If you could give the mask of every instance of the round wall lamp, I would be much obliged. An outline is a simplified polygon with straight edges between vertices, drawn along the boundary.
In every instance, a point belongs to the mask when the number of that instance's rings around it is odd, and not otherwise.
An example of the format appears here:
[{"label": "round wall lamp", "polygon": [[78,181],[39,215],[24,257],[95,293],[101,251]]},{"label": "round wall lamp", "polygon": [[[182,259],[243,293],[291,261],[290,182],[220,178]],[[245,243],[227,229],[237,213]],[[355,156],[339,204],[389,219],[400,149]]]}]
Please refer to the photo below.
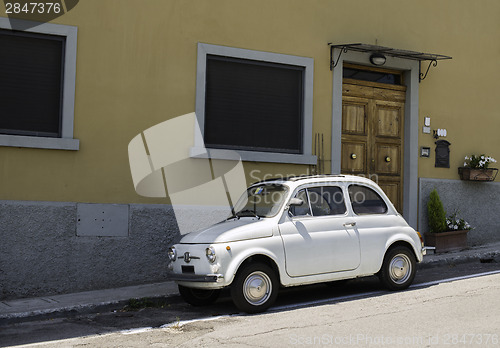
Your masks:
[{"label": "round wall lamp", "polygon": [[379,53],[374,53],[369,57],[370,61],[373,65],[380,66],[384,65],[386,61],[386,58],[383,54]]}]

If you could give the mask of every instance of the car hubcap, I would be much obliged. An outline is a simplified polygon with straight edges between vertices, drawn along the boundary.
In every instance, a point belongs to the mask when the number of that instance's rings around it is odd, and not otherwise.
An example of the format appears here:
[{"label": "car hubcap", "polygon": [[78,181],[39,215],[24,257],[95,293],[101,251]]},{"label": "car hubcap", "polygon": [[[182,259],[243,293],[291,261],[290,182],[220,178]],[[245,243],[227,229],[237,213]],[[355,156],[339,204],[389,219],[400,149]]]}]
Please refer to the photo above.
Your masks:
[{"label": "car hubcap", "polygon": [[393,282],[397,284],[402,284],[406,282],[409,278],[411,274],[412,268],[411,262],[408,256],[404,254],[397,254],[391,261],[389,268],[390,277]]},{"label": "car hubcap", "polygon": [[272,284],[270,279],[266,273],[259,271],[257,271],[250,274],[245,280],[243,287],[243,293],[245,298],[247,302],[253,305],[260,305],[266,302],[269,298],[271,294],[272,288]]}]

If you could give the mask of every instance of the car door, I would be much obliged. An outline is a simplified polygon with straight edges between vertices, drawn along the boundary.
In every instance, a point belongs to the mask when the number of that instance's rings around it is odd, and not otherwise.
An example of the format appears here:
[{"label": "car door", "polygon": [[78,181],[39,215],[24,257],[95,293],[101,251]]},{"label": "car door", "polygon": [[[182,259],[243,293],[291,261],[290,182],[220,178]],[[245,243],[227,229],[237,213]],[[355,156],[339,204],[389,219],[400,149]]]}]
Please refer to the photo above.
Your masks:
[{"label": "car door", "polygon": [[389,211],[388,206],[379,193],[371,187],[359,184],[350,184],[348,188],[349,197],[351,208],[353,212],[353,220],[360,239],[360,245],[362,252],[362,267],[364,270],[369,269],[374,265],[380,265],[384,255],[387,241],[397,225],[397,218],[395,214],[388,214]]},{"label": "car door", "polygon": [[356,269],[360,263],[359,235],[350,222],[345,205],[344,192],[340,186],[328,185],[307,187],[299,189],[293,197],[301,199],[303,203],[299,206],[291,206],[287,214],[279,225],[279,229],[285,250],[286,270],[289,275],[295,277],[351,270]]}]

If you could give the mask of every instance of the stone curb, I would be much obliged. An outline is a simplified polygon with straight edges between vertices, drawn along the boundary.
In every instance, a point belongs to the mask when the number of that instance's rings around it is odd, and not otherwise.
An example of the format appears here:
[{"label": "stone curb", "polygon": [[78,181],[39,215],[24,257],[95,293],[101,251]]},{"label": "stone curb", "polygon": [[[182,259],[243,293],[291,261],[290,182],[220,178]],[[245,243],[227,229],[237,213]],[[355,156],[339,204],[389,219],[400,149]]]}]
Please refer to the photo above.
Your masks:
[{"label": "stone curb", "polygon": [[[0,326],[30,321],[36,321],[50,319],[71,317],[80,315],[101,313],[102,312],[117,311],[122,309],[129,304],[130,299],[139,299],[133,296],[129,299],[125,300],[108,301],[97,303],[93,303],[73,305],[57,307],[46,309],[4,314],[0,314]],[[173,303],[182,302],[179,294],[169,294],[167,295],[149,296],[146,298],[161,301],[168,301],[168,303]]]}]

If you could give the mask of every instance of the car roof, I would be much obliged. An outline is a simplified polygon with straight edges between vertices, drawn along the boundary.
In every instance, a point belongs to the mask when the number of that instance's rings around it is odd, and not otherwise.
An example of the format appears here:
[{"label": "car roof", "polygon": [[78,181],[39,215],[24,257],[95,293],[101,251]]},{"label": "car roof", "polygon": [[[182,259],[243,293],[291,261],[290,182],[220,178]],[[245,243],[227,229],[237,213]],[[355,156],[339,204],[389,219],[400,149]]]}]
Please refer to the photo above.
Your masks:
[{"label": "car roof", "polygon": [[311,175],[289,176],[272,178],[256,182],[251,185],[251,186],[265,183],[268,184],[274,183],[279,184],[289,183],[288,184],[296,183],[296,185],[291,185],[294,186],[304,183],[314,183],[337,182],[350,182],[363,183],[371,185],[375,184],[372,180],[365,178],[361,176],[349,175],[325,174],[321,175]]},{"label": "car roof", "polygon": [[378,185],[377,183],[372,180],[362,176],[350,175],[330,175],[327,174],[323,175],[310,175],[292,176],[277,178],[273,178],[260,181],[249,186],[251,187],[256,185],[269,184],[280,184],[287,185],[291,190],[295,190],[298,187],[303,184],[342,183],[363,184],[369,186],[377,191],[383,198],[386,203],[391,203],[387,205],[390,212],[397,213],[392,203],[382,189]]}]

